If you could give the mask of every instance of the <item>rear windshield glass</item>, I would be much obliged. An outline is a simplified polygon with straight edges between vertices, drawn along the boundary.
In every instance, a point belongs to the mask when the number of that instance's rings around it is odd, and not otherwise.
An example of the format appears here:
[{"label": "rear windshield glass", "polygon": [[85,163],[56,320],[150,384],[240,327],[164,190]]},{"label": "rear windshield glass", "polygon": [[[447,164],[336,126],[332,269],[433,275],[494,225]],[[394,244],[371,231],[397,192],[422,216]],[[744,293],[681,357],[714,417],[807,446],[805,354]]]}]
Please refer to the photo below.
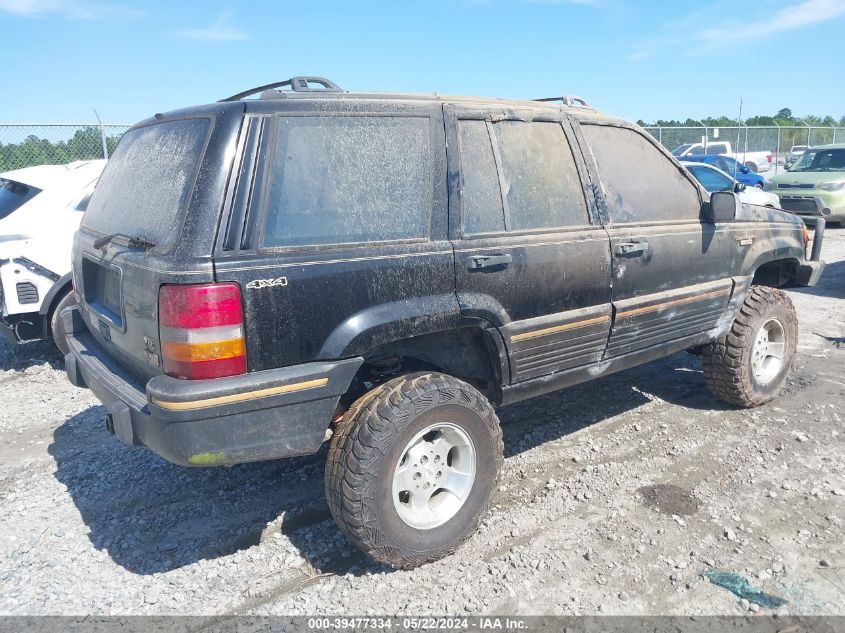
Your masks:
[{"label": "rear windshield glass", "polygon": [[103,171],[82,222],[83,226],[106,235],[117,233],[148,240],[162,246],[172,241],[180,224],[209,130],[211,120],[202,118],[166,122],[131,130],[123,136],[116,150]]},{"label": "rear windshield glass", "polygon": [[41,191],[40,189],[8,179],[0,178],[0,219],[4,218],[20,207],[31,199]]}]

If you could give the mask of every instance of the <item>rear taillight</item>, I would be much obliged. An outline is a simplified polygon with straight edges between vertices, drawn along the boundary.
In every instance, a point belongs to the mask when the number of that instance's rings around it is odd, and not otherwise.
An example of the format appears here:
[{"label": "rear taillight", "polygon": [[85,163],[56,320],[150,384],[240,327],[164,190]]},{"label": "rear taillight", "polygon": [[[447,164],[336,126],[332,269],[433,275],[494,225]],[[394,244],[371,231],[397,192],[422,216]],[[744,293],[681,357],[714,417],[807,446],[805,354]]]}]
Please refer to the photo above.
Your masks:
[{"label": "rear taillight", "polygon": [[773,155],[770,153],[767,154],[767,159],[770,164],[773,162]]},{"label": "rear taillight", "polygon": [[173,377],[191,379],[205,379],[244,374],[246,370],[242,304],[239,285],[233,283],[185,285],[161,285],[159,296],[159,317],[161,344],[164,372]]}]

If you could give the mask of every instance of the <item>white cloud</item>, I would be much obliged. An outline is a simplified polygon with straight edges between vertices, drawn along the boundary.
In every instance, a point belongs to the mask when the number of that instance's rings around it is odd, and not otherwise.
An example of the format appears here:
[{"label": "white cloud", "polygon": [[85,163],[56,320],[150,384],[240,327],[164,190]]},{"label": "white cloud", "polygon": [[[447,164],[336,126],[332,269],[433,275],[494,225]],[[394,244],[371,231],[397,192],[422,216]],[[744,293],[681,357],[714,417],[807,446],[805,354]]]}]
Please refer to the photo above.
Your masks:
[{"label": "white cloud", "polygon": [[639,42],[627,57],[628,61],[636,62],[650,58],[674,47],[682,47],[685,52],[700,53],[707,52],[717,45],[740,44],[749,41],[798,29],[845,15],[845,0],[804,0],[800,2],[793,2],[775,11],[765,18],[752,21],[738,21],[730,22],[724,27],[701,29],[698,25],[707,22],[707,18],[701,14],[690,15],[679,21],[665,25],[662,36]]},{"label": "white cloud", "polygon": [[0,12],[6,12],[20,17],[37,18],[49,15],[59,15],[79,19],[94,19],[106,17],[131,17],[139,14],[136,9],[124,9],[113,6],[103,5],[74,0],[0,0]]},{"label": "white cloud", "polygon": [[806,0],[797,4],[785,7],[774,13],[771,18],[742,24],[732,28],[724,28],[710,29],[703,32],[698,39],[703,43],[714,44],[720,44],[728,40],[758,38],[768,35],[772,35],[814,24],[838,17],[845,14],[845,0]]},{"label": "white cloud", "polygon": [[229,16],[226,12],[219,15],[213,24],[207,27],[201,28],[185,29],[174,32],[176,36],[181,38],[212,42],[237,41],[242,41],[250,39],[249,35],[243,31],[231,25]]},{"label": "white cloud", "polygon": [[49,0],[0,0],[0,10],[20,16],[33,17],[46,13],[56,12],[61,11],[63,3],[58,0],[53,1]]}]

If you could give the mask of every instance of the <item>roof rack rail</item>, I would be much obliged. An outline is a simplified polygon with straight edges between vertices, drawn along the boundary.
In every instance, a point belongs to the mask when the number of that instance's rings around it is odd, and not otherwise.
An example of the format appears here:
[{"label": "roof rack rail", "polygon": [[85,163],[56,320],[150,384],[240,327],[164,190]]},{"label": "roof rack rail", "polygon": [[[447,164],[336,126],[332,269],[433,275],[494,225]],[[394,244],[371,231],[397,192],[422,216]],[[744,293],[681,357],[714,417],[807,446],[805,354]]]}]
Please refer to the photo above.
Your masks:
[{"label": "roof rack rail", "polygon": [[[325,78],[312,76],[297,76],[284,81],[264,85],[247,90],[236,94],[230,97],[220,100],[220,102],[237,101],[244,98],[261,92],[261,98],[278,96],[274,89],[278,88],[289,87],[292,92],[343,92],[343,90],[335,83]],[[323,88],[314,88],[309,84],[319,84]],[[273,92],[269,95],[265,95],[264,92]]]},{"label": "roof rack rail", "polygon": [[583,98],[575,96],[560,96],[556,97],[534,99],[534,101],[543,102],[551,102],[560,101],[564,106],[571,107],[579,107],[592,109],[592,106]]}]

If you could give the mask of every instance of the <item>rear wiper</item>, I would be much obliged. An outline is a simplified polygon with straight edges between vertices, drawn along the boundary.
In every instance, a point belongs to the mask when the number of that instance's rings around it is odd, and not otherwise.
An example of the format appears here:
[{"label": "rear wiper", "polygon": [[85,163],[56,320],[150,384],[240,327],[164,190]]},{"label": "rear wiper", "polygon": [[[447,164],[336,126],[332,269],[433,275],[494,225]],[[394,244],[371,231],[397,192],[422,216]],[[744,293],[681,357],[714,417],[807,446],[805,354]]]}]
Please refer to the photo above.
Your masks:
[{"label": "rear wiper", "polygon": [[93,245],[95,249],[102,250],[105,246],[116,238],[125,239],[129,247],[138,248],[145,250],[148,250],[155,247],[156,243],[145,238],[141,237],[135,237],[120,233],[112,233],[114,234],[107,235],[96,240]]}]

